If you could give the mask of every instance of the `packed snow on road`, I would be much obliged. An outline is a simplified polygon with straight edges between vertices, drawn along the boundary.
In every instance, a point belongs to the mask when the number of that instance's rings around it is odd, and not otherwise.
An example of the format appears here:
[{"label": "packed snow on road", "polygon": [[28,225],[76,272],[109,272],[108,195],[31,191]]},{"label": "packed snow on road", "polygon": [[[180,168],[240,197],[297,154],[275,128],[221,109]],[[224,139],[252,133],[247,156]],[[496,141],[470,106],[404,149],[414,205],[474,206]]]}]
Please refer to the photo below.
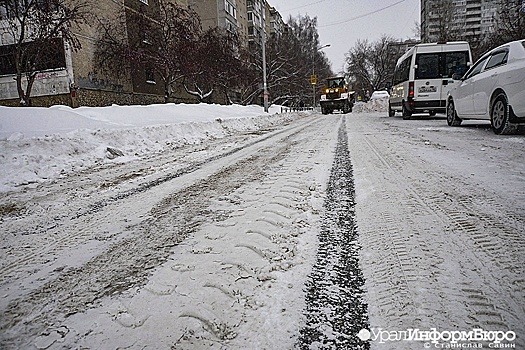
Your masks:
[{"label": "packed snow on road", "polygon": [[525,139],[523,135],[495,136],[487,123],[467,122],[461,127],[447,127],[445,117],[389,118],[382,100],[356,105],[353,113],[326,115],[312,111],[281,113],[278,107],[265,114],[260,107],[201,105],[112,106],[101,108],[0,108],[0,349],[118,349],[412,349],[464,347],[525,349]]}]

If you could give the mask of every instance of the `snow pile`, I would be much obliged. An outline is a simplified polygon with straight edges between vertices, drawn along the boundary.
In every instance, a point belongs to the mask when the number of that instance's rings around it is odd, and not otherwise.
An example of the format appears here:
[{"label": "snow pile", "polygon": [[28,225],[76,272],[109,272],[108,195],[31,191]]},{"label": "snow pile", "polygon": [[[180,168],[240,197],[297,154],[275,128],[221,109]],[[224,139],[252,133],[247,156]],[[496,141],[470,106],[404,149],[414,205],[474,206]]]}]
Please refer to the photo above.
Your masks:
[{"label": "snow pile", "polygon": [[40,182],[106,162],[128,161],[151,154],[163,152],[187,144],[197,144],[209,139],[220,138],[240,132],[256,131],[286,122],[293,117],[289,114],[271,114],[281,109],[276,105],[267,114],[258,106],[231,106],[200,104],[165,104],[163,105],[137,106],[84,107],[74,109],[64,106],[56,106],[49,108],[22,108],[0,107],[0,192],[7,191],[19,186]]},{"label": "snow pile", "polygon": [[389,102],[387,98],[382,98],[380,99],[374,99],[367,102],[366,103],[362,102],[358,102],[354,105],[353,112],[358,113],[381,112],[387,112],[388,110],[388,102]]}]

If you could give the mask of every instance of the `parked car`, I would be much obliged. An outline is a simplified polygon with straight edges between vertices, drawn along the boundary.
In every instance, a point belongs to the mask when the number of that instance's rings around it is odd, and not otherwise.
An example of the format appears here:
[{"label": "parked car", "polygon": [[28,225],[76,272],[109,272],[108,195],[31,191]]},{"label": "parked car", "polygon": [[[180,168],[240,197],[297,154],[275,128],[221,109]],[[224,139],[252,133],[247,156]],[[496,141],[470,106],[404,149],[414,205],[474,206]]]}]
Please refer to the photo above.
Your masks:
[{"label": "parked car", "polygon": [[381,99],[389,99],[390,96],[388,92],[383,90],[384,91],[374,91],[371,96],[370,99],[370,100]]},{"label": "parked car", "polygon": [[503,134],[510,133],[516,129],[516,124],[525,123],[525,39],[502,45],[486,53],[467,71],[463,77],[454,76],[453,79],[459,79],[460,83],[450,91],[447,100],[447,123],[451,126],[459,126],[464,119],[481,119],[490,120],[492,128],[496,134]]}]

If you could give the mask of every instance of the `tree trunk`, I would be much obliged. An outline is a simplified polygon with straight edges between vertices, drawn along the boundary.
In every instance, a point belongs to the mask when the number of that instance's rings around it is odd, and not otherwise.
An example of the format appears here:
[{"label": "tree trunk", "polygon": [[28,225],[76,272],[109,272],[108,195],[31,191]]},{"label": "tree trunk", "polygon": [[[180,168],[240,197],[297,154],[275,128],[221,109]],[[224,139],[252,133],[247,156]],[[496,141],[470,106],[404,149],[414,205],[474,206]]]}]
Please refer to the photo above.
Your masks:
[{"label": "tree trunk", "polygon": [[21,102],[19,102],[21,106],[25,106],[27,105],[26,96],[25,92],[22,86],[22,73],[20,72],[18,72],[16,76],[16,80],[17,90],[20,101]]},{"label": "tree trunk", "polygon": [[25,98],[26,106],[31,106],[31,100],[30,96],[34,82],[36,77],[36,73],[31,73],[27,78],[27,85],[25,94]]}]

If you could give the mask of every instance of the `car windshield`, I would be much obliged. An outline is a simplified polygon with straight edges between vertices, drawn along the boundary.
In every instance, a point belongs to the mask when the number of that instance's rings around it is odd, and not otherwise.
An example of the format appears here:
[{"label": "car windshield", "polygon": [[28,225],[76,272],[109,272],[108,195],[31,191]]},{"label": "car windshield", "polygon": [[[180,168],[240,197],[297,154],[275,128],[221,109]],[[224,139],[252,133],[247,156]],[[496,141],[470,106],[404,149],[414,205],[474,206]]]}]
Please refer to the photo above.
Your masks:
[{"label": "car windshield", "polygon": [[330,88],[334,88],[343,87],[344,85],[344,78],[339,78],[337,79],[332,79],[328,81],[328,87]]}]

